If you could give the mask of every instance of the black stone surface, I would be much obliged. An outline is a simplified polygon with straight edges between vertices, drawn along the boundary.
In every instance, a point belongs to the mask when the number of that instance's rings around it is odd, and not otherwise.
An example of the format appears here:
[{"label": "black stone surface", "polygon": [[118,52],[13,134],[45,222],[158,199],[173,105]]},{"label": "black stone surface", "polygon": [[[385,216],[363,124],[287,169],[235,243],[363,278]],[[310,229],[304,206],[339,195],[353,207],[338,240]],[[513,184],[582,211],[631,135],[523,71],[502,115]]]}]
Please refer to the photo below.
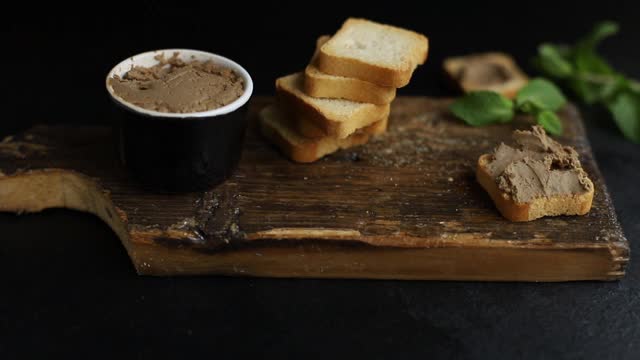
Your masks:
[{"label": "black stone surface", "polygon": [[[640,250],[640,146],[624,141],[603,109],[583,107],[590,140],[632,249],[627,278],[613,283],[590,282],[551,284],[251,279],[214,277],[190,278],[138,278],[116,236],[95,217],[66,210],[51,210],[32,215],[0,214],[0,272],[4,275],[0,292],[0,359],[52,357],[58,355],[87,358],[185,358],[205,355],[211,358],[348,358],[637,359],[640,355],[640,271],[634,258]],[[238,61],[253,75],[257,94],[272,94],[274,77],[301,69],[309,59],[316,36],[335,31],[346,16],[355,15],[398,24],[424,32],[432,39],[430,60],[400,94],[452,95],[438,80],[440,62],[445,56],[483,50],[503,50],[514,54],[525,69],[539,41],[571,41],[600,19],[619,19],[623,33],[605,44],[602,50],[616,66],[640,79],[638,4],[632,0],[566,4],[552,1],[468,4],[464,2],[424,3],[424,11],[411,2],[368,4],[280,2],[256,3],[181,5],[161,9],[154,3],[92,5],[79,13],[70,5],[52,4],[43,8],[30,3],[3,12],[1,40],[6,49],[0,60],[3,70],[1,135],[12,133],[38,122],[109,123],[109,101],[103,87],[105,73],[124,57],[154,48],[183,47],[214,51]]]}]

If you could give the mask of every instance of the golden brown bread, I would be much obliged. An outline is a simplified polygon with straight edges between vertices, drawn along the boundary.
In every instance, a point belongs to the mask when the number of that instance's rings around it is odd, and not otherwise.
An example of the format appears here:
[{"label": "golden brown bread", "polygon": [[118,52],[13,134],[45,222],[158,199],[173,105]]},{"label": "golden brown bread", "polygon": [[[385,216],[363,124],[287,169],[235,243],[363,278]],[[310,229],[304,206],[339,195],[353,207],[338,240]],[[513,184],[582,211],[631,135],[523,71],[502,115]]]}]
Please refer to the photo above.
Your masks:
[{"label": "golden brown bread", "polygon": [[317,54],[321,46],[329,40],[331,36],[320,36],[317,41],[316,51],[305,71],[304,91],[308,95],[313,97],[342,99],[360,102],[382,105],[389,104],[395,99],[396,93],[396,88],[376,85],[376,84],[355,78],[325,74],[318,69],[316,64],[317,58]]},{"label": "golden brown bread", "polygon": [[304,76],[301,72],[276,79],[276,90],[279,102],[283,109],[291,113],[293,117],[305,119],[305,121],[296,121],[294,124],[298,133],[306,137],[317,138],[328,136],[344,139],[359,129],[370,125],[388,115],[390,108],[390,104],[380,105],[362,103],[339,99],[321,99],[308,96],[303,91]]},{"label": "golden brown bread", "polygon": [[590,191],[580,194],[571,194],[539,198],[534,199],[528,203],[518,203],[507,193],[499,189],[497,184],[487,167],[492,158],[492,154],[483,154],[478,161],[476,175],[478,181],[481,185],[488,193],[502,215],[510,221],[518,222],[531,221],[546,216],[569,215],[584,215],[590,211],[594,194],[594,188],[592,185]]},{"label": "golden brown bread", "polygon": [[299,134],[295,129],[292,123],[299,122],[308,122],[304,119],[300,118],[292,118],[285,112],[276,105],[271,105],[264,108],[260,113],[260,126],[262,134],[279,148],[287,157],[296,162],[306,163],[315,161],[329,154],[339,150],[348,148],[366,143],[372,135],[379,135],[385,132],[388,124],[388,117],[385,117],[378,121],[362,129],[343,139],[327,136],[320,138],[307,138]]},{"label": "golden brown bread", "polygon": [[350,18],[346,20],[339,31],[326,43],[320,48],[317,65],[320,71],[333,75],[357,78],[383,86],[399,88],[408,84],[415,69],[426,61],[428,50],[428,39],[422,34],[396,27],[377,23],[363,19]]}]

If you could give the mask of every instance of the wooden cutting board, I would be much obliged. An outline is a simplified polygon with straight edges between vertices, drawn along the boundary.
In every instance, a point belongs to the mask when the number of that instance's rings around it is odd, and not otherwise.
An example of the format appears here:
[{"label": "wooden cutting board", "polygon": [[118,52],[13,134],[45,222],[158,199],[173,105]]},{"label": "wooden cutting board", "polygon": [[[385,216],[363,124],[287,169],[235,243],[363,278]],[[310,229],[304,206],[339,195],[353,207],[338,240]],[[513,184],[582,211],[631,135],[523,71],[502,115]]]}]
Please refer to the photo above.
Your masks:
[{"label": "wooden cutting board", "polygon": [[477,158],[510,138],[511,131],[530,127],[532,119],[518,118],[513,124],[472,128],[451,117],[446,110],[449,101],[417,97],[403,97],[393,103],[389,133],[363,146],[340,152],[315,163],[302,165],[290,162],[260,137],[255,128],[255,113],[273,99],[253,98],[251,112],[252,121],[239,169],[231,179],[211,191],[185,194],[162,194],[143,188],[130,180],[117,161],[111,130],[103,127],[36,126],[22,134],[10,137],[0,144],[0,211],[33,212],[52,207],[65,207],[94,213],[111,226],[126,248],[139,275],[223,274],[228,275],[283,277],[468,280],[532,281],[611,280],[623,277],[630,250],[618,222],[606,186],[594,160],[579,113],[571,104],[560,113],[566,133],[558,140],[577,149],[596,189],[592,210],[587,216],[546,218],[526,223],[511,223],[502,218],[473,176]]}]

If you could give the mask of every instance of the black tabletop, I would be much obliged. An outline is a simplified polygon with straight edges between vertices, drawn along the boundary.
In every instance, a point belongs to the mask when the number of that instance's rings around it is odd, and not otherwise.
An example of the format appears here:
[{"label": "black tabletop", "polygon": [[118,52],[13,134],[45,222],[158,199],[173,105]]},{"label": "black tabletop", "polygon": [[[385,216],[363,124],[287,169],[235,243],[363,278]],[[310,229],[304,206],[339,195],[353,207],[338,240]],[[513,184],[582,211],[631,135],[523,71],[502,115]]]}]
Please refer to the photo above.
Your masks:
[{"label": "black tabletop", "polygon": [[[109,228],[93,216],[66,210],[49,210],[33,215],[0,214],[0,266],[5,284],[0,291],[0,359],[63,356],[89,357],[184,358],[203,354],[218,358],[263,357],[298,358],[416,358],[420,356],[449,358],[560,359],[635,359],[640,355],[640,269],[634,260],[640,238],[640,146],[624,140],[603,108],[582,106],[591,144],[614,200],[617,214],[631,245],[632,258],[625,278],[618,282],[587,282],[559,284],[260,279],[216,277],[153,278],[137,276],[122,246]],[[427,64],[416,72],[411,84],[398,94],[453,96],[438,80],[443,57],[478,51],[499,50],[510,52],[529,73],[534,74],[528,62],[541,41],[572,41],[601,19],[619,20],[622,33],[603,45],[602,51],[617,68],[640,79],[639,8],[633,1],[564,5],[552,1],[470,5],[460,2],[414,4],[396,1],[392,3],[357,5],[321,2],[273,2],[257,4],[178,4],[163,9],[148,1],[136,6],[118,2],[85,9],[57,4],[42,8],[29,3],[4,15],[10,20],[2,23],[2,97],[5,110],[0,123],[0,137],[38,123],[109,123],[109,106],[103,80],[110,67],[128,56],[150,49],[177,47],[202,49],[222,54],[242,63],[254,77],[257,94],[272,94],[274,78],[302,69],[310,56],[317,36],[335,31],[347,16],[361,16],[414,29],[430,36],[431,50]]]}]

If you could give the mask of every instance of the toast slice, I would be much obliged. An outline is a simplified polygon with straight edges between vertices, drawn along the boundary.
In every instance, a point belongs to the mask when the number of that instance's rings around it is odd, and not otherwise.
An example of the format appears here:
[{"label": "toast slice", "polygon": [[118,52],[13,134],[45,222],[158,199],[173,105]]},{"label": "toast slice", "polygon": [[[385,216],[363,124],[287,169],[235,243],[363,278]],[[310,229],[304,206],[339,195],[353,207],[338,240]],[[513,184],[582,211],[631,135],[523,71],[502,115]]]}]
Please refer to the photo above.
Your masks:
[{"label": "toast slice", "polygon": [[283,111],[276,105],[271,105],[264,108],[260,113],[260,128],[263,135],[277,146],[287,157],[296,162],[305,163],[313,162],[329,154],[339,150],[348,148],[366,143],[373,135],[379,135],[385,132],[388,124],[388,117],[357,131],[348,137],[343,139],[327,137],[312,139],[300,136],[291,124],[296,121],[304,121],[304,119],[292,119],[290,115]]},{"label": "toast slice", "polygon": [[425,62],[428,54],[428,39],[423,35],[407,30],[362,19],[350,18],[344,22],[341,28],[319,51],[317,65],[319,70],[327,74],[361,79],[382,86],[399,88],[408,84],[415,68]]},{"label": "toast slice", "polygon": [[342,99],[360,102],[382,105],[391,103],[395,98],[397,90],[393,87],[380,86],[373,83],[354,78],[325,74],[316,67],[317,57],[320,47],[328,41],[331,37],[326,35],[318,38],[317,43],[316,50],[313,57],[305,70],[304,92],[311,97]]},{"label": "toast slice", "polygon": [[478,181],[488,193],[502,215],[509,220],[518,222],[534,220],[546,216],[571,215],[584,215],[590,211],[594,194],[594,185],[582,168],[576,151],[571,147],[563,146],[547,136],[541,126],[534,126],[532,131],[514,131],[514,139],[517,145],[513,147],[503,143],[498,146],[493,154],[483,154],[478,160],[476,175]]},{"label": "toast slice", "polygon": [[390,104],[378,105],[338,99],[321,99],[308,96],[303,91],[304,76],[301,72],[276,79],[276,92],[283,109],[289,110],[294,118],[300,118],[306,121],[295,121],[296,130],[305,137],[315,138],[328,136],[343,139],[347,137],[359,129],[367,126],[387,116],[390,110]]},{"label": "toast slice", "polygon": [[478,181],[481,185],[488,193],[502,215],[510,221],[519,222],[524,222],[534,220],[546,216],[571,215],[582,215],[586,214],[590,211],[594,194],[593,185],[590,191],[579,194],[568,194],[534,199],[530,202],[526,203],[518,203],[507,193],[499,189],[497,184],[491,175],[488,170],[487,165],[491,160],[491,154],[485,154],[479,157],[476,176]]},{"label": "toast slice", "polygon": [[528,78],[525,74],[518,66],[513,58],[508,54],[497,52],[490,52],[488,53],[476,54],[446,59],[443,64],[444,70],[451,82],[461,91],[467,93],[472,91],[487,90],[497,92],[509,98],[513,98],[517,95],[518,91],[528,83]]},{"label": "toast slice", "polygon": [[[298,115],[292,115],[299,120],[293,122],[293,127],[298,133],[303,134],[317,134],[322,133],[322,129],[321,131],[313,121],[309,121],[305,118],[296,116]],[[370,126],[379,122],[384,119],[389,117],[390,113],[390,107],[386,107],[386,108],[372,124],[366,126]],[[316,139],[321,138],[327,136],[315,136],[309,138]],[[356,133],[363,128],[359,128],[353,133]],[[334,137],[336,136],[326,135],[330,137]]]}]

